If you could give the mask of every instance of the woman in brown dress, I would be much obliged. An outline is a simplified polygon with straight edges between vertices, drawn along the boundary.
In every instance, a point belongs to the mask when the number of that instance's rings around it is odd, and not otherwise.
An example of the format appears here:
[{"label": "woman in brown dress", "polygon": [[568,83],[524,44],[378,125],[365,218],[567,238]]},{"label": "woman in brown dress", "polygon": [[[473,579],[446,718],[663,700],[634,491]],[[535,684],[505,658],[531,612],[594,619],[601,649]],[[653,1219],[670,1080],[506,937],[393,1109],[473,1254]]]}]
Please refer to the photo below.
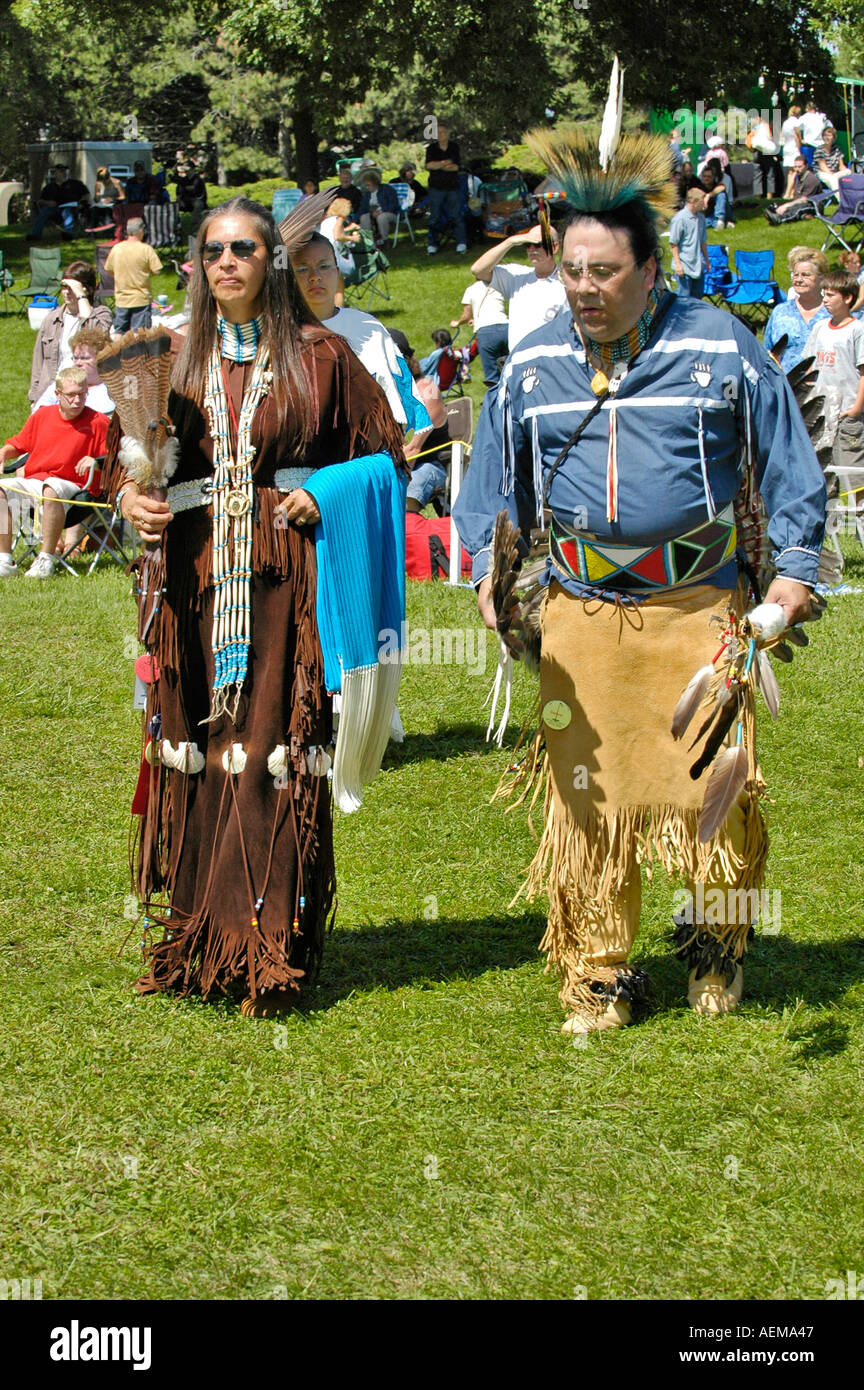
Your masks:
[{"label": "woman in brown dress", "polygon": [[[146,906],[149,972],[137,985],[141,992],[243,993],[243,1013],[267,1017],[288,1005],[320,960],[326,921],[334,896],[331,808],[327,775],[332,729],[316,623],[315,501],[301,485],[311,471],[383,449],[401,462],[401,436],[381,391],[339,336],[322,328],[305,307],[269,212],[243,198],[211,210],[202,225],[190,290],[191,323],[173,373],[169,411],[179,442],[179,462],[165,501],[155,500],[132,483],[121,487],[121,510],[146,542],[163,544],[162,602],[154,601],[154,588],[141,596],[141,635],[157,665],[145,719],[153,756],[137,854],[137,888]],[[160,941],[149,939],[153,926],[164,928]]]}]

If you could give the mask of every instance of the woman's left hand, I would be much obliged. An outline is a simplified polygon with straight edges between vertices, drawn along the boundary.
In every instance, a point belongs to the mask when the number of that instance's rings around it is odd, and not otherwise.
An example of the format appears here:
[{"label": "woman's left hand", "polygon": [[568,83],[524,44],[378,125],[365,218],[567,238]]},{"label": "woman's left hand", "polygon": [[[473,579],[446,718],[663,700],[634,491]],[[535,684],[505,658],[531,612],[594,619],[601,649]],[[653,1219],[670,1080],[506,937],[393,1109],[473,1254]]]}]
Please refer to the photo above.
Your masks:
[{"label": "woman's left hand", "polygon": [[283,516],[287,520],[298,525],[313,525],[320,520],[320,512],[316,503],[309,493],[302,489],[295,489],[280,503],[274,509],[275,514]]}]

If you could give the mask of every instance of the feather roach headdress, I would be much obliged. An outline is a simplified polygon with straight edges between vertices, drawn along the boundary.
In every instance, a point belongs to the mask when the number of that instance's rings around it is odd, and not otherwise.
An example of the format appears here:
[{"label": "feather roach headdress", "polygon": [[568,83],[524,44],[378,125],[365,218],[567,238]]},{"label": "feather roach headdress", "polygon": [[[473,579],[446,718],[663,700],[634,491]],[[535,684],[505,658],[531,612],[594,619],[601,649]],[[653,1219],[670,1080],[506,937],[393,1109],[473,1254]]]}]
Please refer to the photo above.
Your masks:
[{"label": "feather roach headdress", "polygon": [[554,130],[537,128],[526,133],[525,140],[564,188],[568,201],[576,211],[587,213],[609,212],[630,203],[640,203],[651,217],[672,217],[676,204],[675,190],[671,182],[671,156],[667,140],[663,136],[624,135],[620,133],[623,99],[623,74],[616,57],[613,64],[609,94],[603,116],[599,146],[578,127],[565,127]]}]

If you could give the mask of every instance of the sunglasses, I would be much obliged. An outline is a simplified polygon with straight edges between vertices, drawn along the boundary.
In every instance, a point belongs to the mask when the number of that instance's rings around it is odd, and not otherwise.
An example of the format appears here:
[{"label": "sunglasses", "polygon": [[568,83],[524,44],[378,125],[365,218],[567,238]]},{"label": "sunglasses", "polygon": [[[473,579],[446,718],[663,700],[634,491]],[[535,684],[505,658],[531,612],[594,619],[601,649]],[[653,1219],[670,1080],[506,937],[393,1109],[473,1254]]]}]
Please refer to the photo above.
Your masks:
[{"label": "sunglasses", "polygon": [[225,243],[214,241],[205,243],[201,252],[204,263],[209,264],[218,260],[222,255],[226,245],[230,248],[231,253],[239,259],[244,260],[249,259],[254,253],[255,249],[264,244],[251,239],[240,239]]}]

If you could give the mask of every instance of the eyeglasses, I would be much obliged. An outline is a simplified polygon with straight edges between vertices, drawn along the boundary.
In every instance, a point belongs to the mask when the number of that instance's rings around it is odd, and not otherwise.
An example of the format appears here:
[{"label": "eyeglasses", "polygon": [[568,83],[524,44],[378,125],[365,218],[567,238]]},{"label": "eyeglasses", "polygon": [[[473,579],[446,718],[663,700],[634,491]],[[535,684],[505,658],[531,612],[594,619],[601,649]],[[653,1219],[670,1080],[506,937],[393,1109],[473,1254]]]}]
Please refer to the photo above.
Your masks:
[{"label": "eyeglasses", "polygon": [[629,267],[611,266],[602,264],[587,266],[580,262],[570,262],[562,261],[561,268],[567,277],[577,282],[583,278],[587,278],[596,287],[600,288]]},{"label": "eyeglasses", "polygon": [[203,262],[207,265],[218,260],[222,255],[227,245],[234,256],[242,260],[249,259],[262,243],[251,239],[239,239],[224,243],[215,241],[205,243],[201,253]]},{"label": "eyeglasses", "polygon": [[87,393],[86,388],[80,388],[80,389],[61,391],[56,392],[58,396],[68,400],[74,400],[86,397]]},{"label": "eyeglasses", "polygon": [[295,277],[299,278],[310,275],[311,273],[320,278],[323,274],[336,273],[338,268],[333,260],[324,261],[314,266],[309,266],[301,264],[293,266]]}]

